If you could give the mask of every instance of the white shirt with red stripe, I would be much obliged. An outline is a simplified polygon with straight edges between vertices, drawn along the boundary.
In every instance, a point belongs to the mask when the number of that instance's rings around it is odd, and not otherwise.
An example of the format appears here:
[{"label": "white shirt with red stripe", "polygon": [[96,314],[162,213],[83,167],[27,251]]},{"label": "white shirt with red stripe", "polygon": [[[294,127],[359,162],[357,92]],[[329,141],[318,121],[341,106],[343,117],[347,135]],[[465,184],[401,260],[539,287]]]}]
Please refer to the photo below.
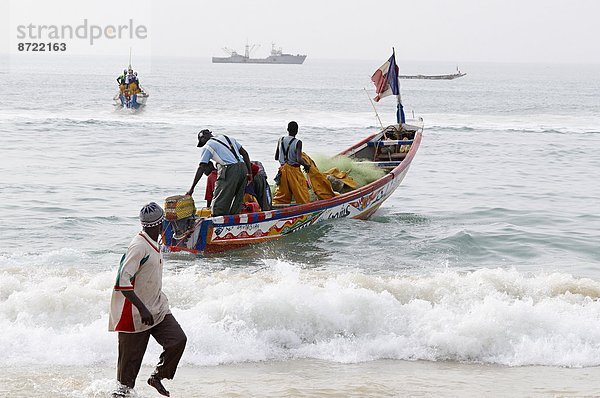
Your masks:
[{"label": "white shirt with red stripe", "polygon": [[[170,311],[167,298],[162,290],[163,257],[158,243],[151,239],[145,232],[142,231],[134,237],[121,261],[111,299],[109,322],[109,331],[114,331],[131,333],[142,332],[161,322]],[[134,291],[153,316],[154,324],[149,326],[142,324],[138,309],[126,298],[121,291]]]}]

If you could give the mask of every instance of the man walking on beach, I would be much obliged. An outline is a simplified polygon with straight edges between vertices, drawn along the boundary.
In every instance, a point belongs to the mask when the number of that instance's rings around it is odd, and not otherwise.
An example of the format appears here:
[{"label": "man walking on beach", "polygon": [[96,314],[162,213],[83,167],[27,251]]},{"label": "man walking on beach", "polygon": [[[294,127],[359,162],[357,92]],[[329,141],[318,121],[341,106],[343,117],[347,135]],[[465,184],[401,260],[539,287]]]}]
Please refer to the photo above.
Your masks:
[{"label": "man walking on beach", "polygon": [[117,379],[121,386],[111,395],[115,398],[127,397],[134,386],[151,335],[163,348],[158,364],[147,382],[161,394],[168,397],[170,393],[164,388],[161,379],[173,379],[180,359],[184,351],[187,339],[180,326],[170,311],[167,298],[162,291],[163,258],[158,239],[162,231],[162,225],[164,218],[164,211],[158,204],[151,202],[143,207],[140,212],[140,220],[143,228],[131,241],[126,254],[122,257],[111,299],[109,330],[118,332],[118,350]]}]

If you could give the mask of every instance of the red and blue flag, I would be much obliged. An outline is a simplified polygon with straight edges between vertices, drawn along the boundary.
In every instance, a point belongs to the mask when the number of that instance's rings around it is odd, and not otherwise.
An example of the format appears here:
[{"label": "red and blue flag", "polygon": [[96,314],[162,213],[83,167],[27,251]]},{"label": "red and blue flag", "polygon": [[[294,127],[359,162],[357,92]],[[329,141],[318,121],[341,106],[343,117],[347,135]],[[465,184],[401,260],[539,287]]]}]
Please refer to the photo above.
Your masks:
[{"label": "red and blue flag", "polygon": [[[391,95],[396,95],[399,99],[400,91],[398,78],[399,72],[399,68],[396,63],[395,56],[395,50],[392,55],[380,68],[378,68],[372,76],[371,79],[375,86],[377,95],[374,99],[376,102],[385,97]],[[400,100],[398,101],[397,118],[398,123],[405,123],[405,118],[403,108]]]}]

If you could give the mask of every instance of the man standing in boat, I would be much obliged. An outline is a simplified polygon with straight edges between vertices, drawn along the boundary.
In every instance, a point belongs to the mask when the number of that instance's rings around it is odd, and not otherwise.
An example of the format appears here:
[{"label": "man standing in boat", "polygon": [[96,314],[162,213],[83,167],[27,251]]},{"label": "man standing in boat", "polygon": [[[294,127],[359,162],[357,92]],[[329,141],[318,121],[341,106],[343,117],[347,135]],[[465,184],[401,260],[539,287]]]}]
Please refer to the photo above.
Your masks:
[{"label": "man standing in boat", "polygon": [[217,179],[215,184],[211,212],[212,216],[218,216],[236,214],[241,213],[245,188],[252,179],[250,158],[246,150],[233,138],[223,135],[213,136],[210,130],[204,129],[198,133],[198,142],[197,147],[203,148],[198,168],[192,186],[186,195],[192,195],[195,187],[201,178],[208,170],[208,164],[212,159],[217,165]]},{"label": "man standing in boat", "polygon": [[287,128],[288,135],[280,138],[278,142],[278,146],[275,155],[275,160],[278,160],[280,164],[279,173],[279,180],[276,192],[273,200],[273,204],[290,204],[293,196],[297,204],[309,203],[309,193],[306,179],[300,168],[302,165],[307,173],[311,166],[302,159],[302,142],[296,138],[298,130],[298,124],[294,121],[290,121]]},{"label": "man standing in boat", "polygon": [[151,202],[143,207],[140,212],[140,220],[143,228],[132,240],[126,253],[122,258],[112,295],[109,322],[109,330],[118,332],[118,350],[117,379],[120,384],[117,390],[112,394],[113,398],[128,397],[135,385],[150,336],[154,338],[163,348],[158,365],[147,382],[165,397],[170,395],[160,380],[173,378],[186,345],[187,337],[170,311],[167,298],[162,291],[163,258],[158,239],[162,231],[162,225],[164,218],[164,211],[158,204]]}]

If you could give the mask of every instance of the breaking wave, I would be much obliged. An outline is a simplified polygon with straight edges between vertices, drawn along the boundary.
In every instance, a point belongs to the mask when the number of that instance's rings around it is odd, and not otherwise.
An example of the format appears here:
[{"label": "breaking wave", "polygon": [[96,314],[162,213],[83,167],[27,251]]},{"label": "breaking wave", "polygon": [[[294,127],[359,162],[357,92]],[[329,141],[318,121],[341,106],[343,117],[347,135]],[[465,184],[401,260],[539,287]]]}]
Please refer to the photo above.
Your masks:
[{"label": "breaking wave", "polygon": [[[499,268],[462,272],[444,270],[426,273],[371,275],[357,269],[304,269],[301,264],[266,259],[263,268],[213,270],[194,262],[187,267],[170,268],[165,272],[164,286],[174,314],[188,335],[188,347],[182,361],[197,366],[254,361],[310,358],[349,363],[386,359],[475,362],[509,365],[546,365],[581,367],[600,366],[600,283],[591,279],[577,278],[565,273],[524,274],[514,269]],[[116,336],[107,331],[108,306],[115,269],[96,265],[90,271],[77,265],[90,257],[74,250],[63,250],[45,255],[0,255],[0,347],[6,364],[84,365],[95,363],[113,363],[116,356]],[[157,356],[158,346],[150,346]]]}]

